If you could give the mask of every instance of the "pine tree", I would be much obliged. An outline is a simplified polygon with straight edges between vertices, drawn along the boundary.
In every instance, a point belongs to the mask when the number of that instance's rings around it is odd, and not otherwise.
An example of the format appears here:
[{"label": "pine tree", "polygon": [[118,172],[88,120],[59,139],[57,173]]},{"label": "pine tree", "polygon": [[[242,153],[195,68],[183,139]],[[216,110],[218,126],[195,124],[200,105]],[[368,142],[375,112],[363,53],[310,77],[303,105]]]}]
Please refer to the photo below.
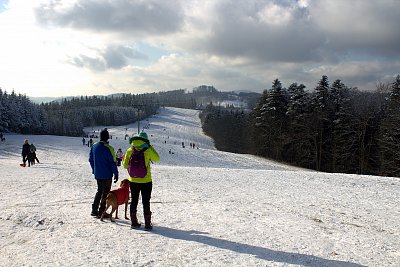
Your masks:
[{"label": "pine tree", "polygon": [[388,98],[387,103],[387,108],[385,112],[385,116],[382,122],[380,133],[380,140],[381,162],[381,174],[388,176],[395,176],[400,177],[400,76],[399,74],[391,85],[391,91]]},{"label": "pine tree", "polygon": [[8,127],[7,110],[6,104],[7,100],[7,95],[5,92],[4,94],[1,88],[0,89],[0,132],[2,132],[6,131]]},{"label": "pine tree", "polygon": [[332,166],[329,168],[334,172],[342,172],[346,173],[357,172],[357,160],[359,151],[358,148],[358,142],[357,129],[355,125],[356,120],[354,115],[355,111],[351,103],[350,89],[343,84],[339,79],[333,82],[329,96],[332,107],[331,107],[333,114],[332,126],[333,130],[332,141],[332,157],[331,162]]},{"label": "pine tree", "polygon": [[250,115],[251,125],[253,125],[250,130],[250,133],[252,141],[250,145],[250,152],[257,155],[266,156],[268,155],[266,138],[269,134],[269,127],[268,118],[263,111],[263,107],[265,103],[268,96],[268,90],[264,90],[262,94]]},{"label": "pine tree", "polygon": [[272,84],[272,88],[268,92],[260,109],[261,115],[264,120],[263,124],[265,142],[266,146],[267,154],[271,157],[275,159],[280,160],[282,156],[283,148],[284,144],[286,140],[286,122],[287,102],[288,104],[286,92],[282,87],[281,82],[277,79],[275,79]]},{"label": "pine tree", "polygon": [[314,156],[313,147],[314,149],[313,143],[314,137],[311,131],[313,123],[310,119],[310,96],[305,90],[305,86],[302,84],[293,83],[288,87],[289,100],[287,112],[288,124],[288,141],[285,145],[284,152],[284,160],[296,165],[309,168],[313,168],[313,154]]},{"label": "pine tree", "polygon": [[281,83],[278,79],[274,79],[271,90],[265,90],[252,114],[253,120],[254,118],[255,128],[252,134],[255,134],[254,141],[254,145],[258,147],[257,150],[259,154],[277,159],[281,159],[285,137],[285,132],[287,104],[286,92],[282,87]]},{"label": "pine tree", "polygon": [[331,158],[331,140],[332,136],[331,119],[331,106],[329,100],[329,82],[327,76],[323,75],[317,86],[314,91],[312,99],[312,115],[311,119],[314,123],[312,131],[314,135],[314,148],[315,166],[317,170],[322,170],[329,171],[330,162]]}]

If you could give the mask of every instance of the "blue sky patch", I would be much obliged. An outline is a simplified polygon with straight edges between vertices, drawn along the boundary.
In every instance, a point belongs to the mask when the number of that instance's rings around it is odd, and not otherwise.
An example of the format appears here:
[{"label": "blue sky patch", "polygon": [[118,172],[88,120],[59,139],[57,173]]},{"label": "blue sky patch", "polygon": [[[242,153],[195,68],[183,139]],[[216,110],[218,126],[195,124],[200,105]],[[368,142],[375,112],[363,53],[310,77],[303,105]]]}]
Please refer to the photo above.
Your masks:
[{"label": "blue sky patch", "polygon": [[0,0],[0,13],[6,10],[6,5],[7,5],[9,1],[7,0]]}]

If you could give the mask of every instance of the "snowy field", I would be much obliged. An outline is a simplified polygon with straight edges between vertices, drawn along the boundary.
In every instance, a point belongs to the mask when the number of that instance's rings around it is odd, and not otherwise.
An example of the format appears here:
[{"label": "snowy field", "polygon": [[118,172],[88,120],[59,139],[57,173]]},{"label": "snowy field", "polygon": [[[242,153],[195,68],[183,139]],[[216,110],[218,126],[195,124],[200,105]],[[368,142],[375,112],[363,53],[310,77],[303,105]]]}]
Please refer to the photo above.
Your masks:
[{"label": "snowy field", "polygon": [[[90,216],[91,206],[97,186],[88,161],[89,148],[83,145],[80,137],[6,135],[6,141],[1,143],[0,164],[0,266],[9,266],[316,266],[400,266],[400,179],[396,178],[321,173],[290,167],[253,156],[220,152],[214,148],[212,140],[202,133],[197,111],[172,108],[161,109],[158,115],[141,122],[161,158],[159,163],[152,165],[153,181],[152,207],[154,228],[152,232],[143,231],[143,218],[140,202],[138,217],[142,224],[142,230],[131,230],[129,220],[119,219],[113,224],[107,219],[103,222]],[[22,143],[25,137],[38,148],[37,155],[41,163],[29,168],[19,167]],[[137,131],[137,124],[121,127],[108,127],[113,138],[109,142],[116,150],[119,146],[125,151],[129,144],[124,138],[125,133],[131,134]],[[127,176],[127,171],[120,167],[120,180]],[[87,129],[98,133],[100,127]],[[196,145],[194,149],[189,146],[191,142]],[[119,213],[122,218],[123,210],[122,206]]]}]

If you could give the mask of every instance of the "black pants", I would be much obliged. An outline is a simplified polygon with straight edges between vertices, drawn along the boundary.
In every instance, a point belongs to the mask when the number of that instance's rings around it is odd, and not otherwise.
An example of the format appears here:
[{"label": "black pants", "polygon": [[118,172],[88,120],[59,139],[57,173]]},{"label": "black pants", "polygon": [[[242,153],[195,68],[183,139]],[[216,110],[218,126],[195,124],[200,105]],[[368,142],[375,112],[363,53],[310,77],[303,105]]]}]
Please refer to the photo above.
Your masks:
[{"label": "black pants", "polygon": [[99,213],[104,211],[105,210],[106,202],[106,198],[108,193],[110,192],[112,183],[112,179],[105,180],[103,179],[96,179],[97,183],[97,191],[94,199],[93,206],[96,210],[99,205],[100,205]]},{"label": "black pants", "polygon": [[131,195],[131,201],[130,212],[133,213],[137,212],[137,208],[139,200],[139,195],[141,192],[142,198],[143,210],[143,214],[151,214],[150,203],[151,196],[152,190],[152,182],[146,183],[132,183],[131,181],[130,185]]},{"label": "black pants", "polygon": [[26,164],[26,162],[28,159],[27,160],[28,154],[22,154],[23,159],[23,163]]}]

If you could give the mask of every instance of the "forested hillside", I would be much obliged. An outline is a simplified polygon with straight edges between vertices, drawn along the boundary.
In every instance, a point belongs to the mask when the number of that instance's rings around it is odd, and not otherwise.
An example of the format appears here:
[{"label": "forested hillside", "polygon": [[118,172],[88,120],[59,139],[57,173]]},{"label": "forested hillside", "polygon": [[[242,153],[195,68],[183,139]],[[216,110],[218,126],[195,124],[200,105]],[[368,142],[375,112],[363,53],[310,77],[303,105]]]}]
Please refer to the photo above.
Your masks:
[{"label": "forested hillside", "polygon": [[17,94],[13,91],[9,94],[0,88],[0,131],[28,134],[45,134],[75,136],[79,136],[83,135],[83,128],[88,126],[103,125],[112,125],[116,126],[128,124],[155,114],[160,106],[166,106],[193,109],[200,108],[212,102],[216,103],[231,99],[237,99],[239,98],[251,103],[257,99],[259,94],[249,93],[220,92],[213,87],[204,85],[195,88],[190,92],[184,89],[173,90],[165,92],[141,94],[136,95],[132,94],[119,94],[108,96],[86,96],[62,98],[58,101],[54,101],[46,103],[35,104],[25,95]]},{"label": "forested hillside", "polygon": [[154,98],[152,94],[142,95],[124,95],[118,98],[101,96],[96,96],[64,99],[61,101],[54,101],[49,103],[35,104],[30,101],[25,95],[3,92],[0,88],[0,131],[5,132],[11,132],[27,134],[45,134],[75,136],[80,136],[84,134],[82,129],[86,126],[103,125],[123,125],[137,120],[139,116],[143,118],[156,113],[159,104]]},{"label": "forested hillside", "polygon": [[[202,86],[194,88],[192,92],[182,89],[172,91],[137,95],[129,94],[121,94],[117,96],[88,96],[74,97],[48,103],[33,104],[27,96],[0,90],[0,131],[28,134],[45,134],[79,136],[83,134],[83,127],[99,125],[123,125],[154,115],[160,106],[167,106],[192,109],[200,108],[205,110],[200,114],[204,132],[213,138],[217,149],[230,152],[254,154],[303,167],[322,171],[393,176],[400,176],[400,76],[396,77],[391,84],[379,84],[376,91],[368,92],[349,87],[339,80],[330,83],[327,76],[323,76],[313,90],[306,90],[305,85],[293,83],[286,89],[278,79],[274,80],[271,88],[265,90],[262,94],[247,93],[220,92],[211,86]],[[218,103],[239,98],[248,108],[243,107],[225,106]]]},{"label": "forested hillside", "polygon": [[379,85],[375,92],[367,92],[346,86],[339,79],[330,84],[327,76],[323,76],[313,91],[307,91],[304,85],[295,83],[291,84],[288,88],[284,88],[278,79],[274,80],[271,88],[264,91],[252,112],[245,112],[237,109],[212,106],[207,107],[201,116],[205,132],[215,140],[217,148],[228,151],[255,154],[299,166],[322,171],[395,176],[400,176],[400,75],[391,84]]}]

